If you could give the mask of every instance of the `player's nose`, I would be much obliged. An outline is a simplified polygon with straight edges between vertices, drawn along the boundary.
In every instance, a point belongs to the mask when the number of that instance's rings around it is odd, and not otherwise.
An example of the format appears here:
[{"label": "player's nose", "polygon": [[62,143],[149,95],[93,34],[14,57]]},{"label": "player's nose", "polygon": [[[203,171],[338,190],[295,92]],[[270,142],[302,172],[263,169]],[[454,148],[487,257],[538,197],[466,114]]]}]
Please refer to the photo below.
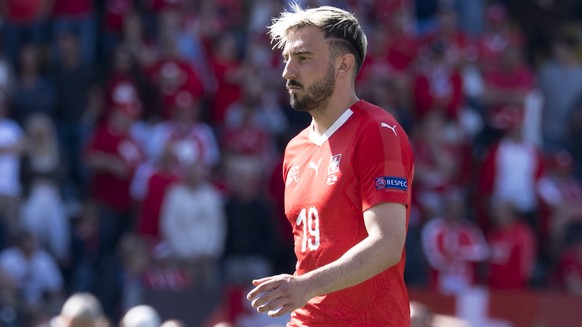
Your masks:
[{"label": "player's nose", "polygon": [[293,60],[288,60],[285,64],[285,66],[282,73],[282,77],[286,80],[295,79],[297,76],[297,72],[295,66],[295,64],[291,61]]}]

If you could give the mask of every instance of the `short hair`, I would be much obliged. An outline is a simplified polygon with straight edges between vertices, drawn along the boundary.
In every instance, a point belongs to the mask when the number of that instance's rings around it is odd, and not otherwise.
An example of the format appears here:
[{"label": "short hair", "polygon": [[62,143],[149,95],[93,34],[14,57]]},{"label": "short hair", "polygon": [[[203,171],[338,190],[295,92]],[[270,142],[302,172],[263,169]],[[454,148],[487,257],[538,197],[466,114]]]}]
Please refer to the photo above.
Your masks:
[{"label": "short hair", "polygon": [[325,39],[332,41],[332,48],[342,48],[354,55],[357,69],[356,72],[360,70],[367,51],[367,39],[363,30],[356,17],[351,13],[335,7],[329,6],[323,6],[316,8],[303,9],[296,3],[292,3],[290,11],[283,11],[280,16],[272,19],[272,24],[268,28],[271,41],[275,43],[274,48],[283,48],[286,42],[287,35],[291,31],[302,27],[311,26],[318,27],[325,35]]},{"label": "short hair", "polygon": [[138,305],[131,308],[123,317],[121,323],[121,327],[159,327],[162,321],[156,309],[148,305]]},{"label": "short hair", "polygon": [[70,321],[70,324],[74,326],[79,321],[96,323],[104,317],[101,304],[95,296],[89,293],[75,293],[69,297],[63,305],[61,311],[60,316]]}]

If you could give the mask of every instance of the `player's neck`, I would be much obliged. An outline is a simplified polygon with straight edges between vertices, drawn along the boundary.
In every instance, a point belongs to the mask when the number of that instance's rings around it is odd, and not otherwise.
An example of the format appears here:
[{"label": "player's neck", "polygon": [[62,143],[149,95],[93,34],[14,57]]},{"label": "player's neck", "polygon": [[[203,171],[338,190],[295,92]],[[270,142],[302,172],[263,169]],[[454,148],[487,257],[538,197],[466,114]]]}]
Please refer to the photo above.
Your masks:
[{"label": "player's neck", "polygon": [[314,132],[320,135],[324,134],[346,110],[359,100],[359,99],[353,91],[349,92],[337,92],[337,89],[330,99],[326,107],[319,110],[315,110],[309,113],[312,115]]}]

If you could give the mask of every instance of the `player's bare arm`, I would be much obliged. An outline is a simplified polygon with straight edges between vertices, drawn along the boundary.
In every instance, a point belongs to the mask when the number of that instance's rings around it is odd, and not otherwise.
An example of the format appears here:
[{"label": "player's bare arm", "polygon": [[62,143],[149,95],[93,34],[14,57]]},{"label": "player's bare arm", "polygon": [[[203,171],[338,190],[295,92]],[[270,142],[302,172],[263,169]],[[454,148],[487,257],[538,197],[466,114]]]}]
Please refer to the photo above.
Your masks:
[{"label": "player's bare arm", "polygon": [[381,203],[365,211],[364,216],[365,225],[369,236],[348,251],[336,261],[300,276],[284,275],[273,276],[253,281],[255,288],[248,293],[247,297],[259,313],[266,313],[270,316],[275,317],[287,314],[305,305],[311,298],[347,288],[358,284],[376,275],[400,261],[405,240],[406,228],[406,206],[398,203]]}]

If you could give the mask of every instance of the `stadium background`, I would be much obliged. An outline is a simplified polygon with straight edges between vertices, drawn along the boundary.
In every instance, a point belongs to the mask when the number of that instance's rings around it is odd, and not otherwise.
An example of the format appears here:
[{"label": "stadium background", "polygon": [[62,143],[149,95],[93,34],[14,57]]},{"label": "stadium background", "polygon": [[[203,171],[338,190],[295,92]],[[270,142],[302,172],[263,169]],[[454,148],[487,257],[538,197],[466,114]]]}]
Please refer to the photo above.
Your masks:
[{"label": "stadium background", "polygon": [[[282,188],[280,160],[285,141],[309,123],[309,116],[290,110],[281,74],[282,62],[279,53],[271,48],[264,26],[288,4],[281,0],[6,0],[1,2],[0,117],[0,317],[2,326],[36,326],[56,313],[64,298],[76,291],[90,291],[98,296],[113,323],[129,308],[143,302],[153,305],[165,319],[179,318],[193,327],[227,319],[259,327],[241,298],[251,277],[294,270],[288,228],[281,214]],[[369,39],[369,52],[357,82],[358,96],[392,111],[412,138],[416,161],[414,208],[409,227],[406,277],[413,299],[425,303],[432,312],[462,317],[479,326],[579,326],[582,289],[582,56],[582,2],[574,0],[360,0],[327,1],[305,0],[302,5],[331,4],[350,9],[359,17]],[[170,189],[177,185],[198,190],[202,182],[206,193],[173,200],[195,220],[169,222],[176,214],[162,208]],[[52,269],[34,271],[19,251],[26,248]],[[218,208],[204,198],[220,194]]]}]

